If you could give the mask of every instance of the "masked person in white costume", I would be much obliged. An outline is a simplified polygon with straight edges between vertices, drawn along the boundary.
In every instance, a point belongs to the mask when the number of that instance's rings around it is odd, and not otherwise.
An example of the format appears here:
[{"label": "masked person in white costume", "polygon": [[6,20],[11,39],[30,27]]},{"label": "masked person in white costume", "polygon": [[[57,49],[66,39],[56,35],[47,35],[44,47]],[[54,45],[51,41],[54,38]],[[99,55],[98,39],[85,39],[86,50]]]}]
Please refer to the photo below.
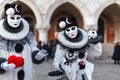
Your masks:
[{"label": "masked person in white costume", "polygon": [[[87,56],[90,55],[96,57],[100,56],[102,52],[102,49],[100,41],[101,41],[101,37],[98,36],[96,32],[97,31],[89,31],[88,33],[84,30],[80,28],[78,28],[78,25],[74,17],[63,17],[58,20],[58,27],[62,29],[62,31],[58,32],[58,37],[57,35],[58,43],[56,47],[56,50],[54,59],[53,63],[54,67],[59,71],[54,71],[49,73],[49,80],[56,80],[60,77],[56,77],[65,73],[66,74],[68,79],[66,80],[92,80],[92,73],[94,68],[94,64],[91,63],[86,60]],[[64,80],[62,77],[60,80]],[[89,39],[88,37],[89,35]]]},{"label": "masked person in white costume", "polygon": [[21,17],[21,11],[22,7],[20,5],[12,4],[6,4],[5,7],[6,18],[1,20],[0,23],[0,80],[37,80],[34,73],[34,69],[33,65],[40,64],[41,62],[47,54],[48,53],[44,50],[40,50],[36,47],[37,43],[36,42],[33,34],[30,30],[29,27],[30,27],[27,21]]}]

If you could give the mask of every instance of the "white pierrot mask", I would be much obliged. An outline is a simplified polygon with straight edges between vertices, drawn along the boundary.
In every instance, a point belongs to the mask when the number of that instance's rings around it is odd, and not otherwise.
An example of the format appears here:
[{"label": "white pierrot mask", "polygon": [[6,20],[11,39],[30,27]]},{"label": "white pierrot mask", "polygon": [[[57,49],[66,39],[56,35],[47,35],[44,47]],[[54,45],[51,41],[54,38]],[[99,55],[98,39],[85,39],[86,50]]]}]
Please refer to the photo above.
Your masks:
[{"label": "white pierrot mask", "polygon": [[65,34],[69,37],[73,39],[74,37],[75,39],[78,33],[78,31],[77,26],[71,26],[73,27],[69,27],[65,29]]},{"label": "white pierrot mask", "polygon": [[97,32],[94,30],[92,30],[88,32],[88,34],[89,40],[91,38],[95,39],[97,36]]},{"label": "white pierrot mask", "polygon": [[20,25],[21,21],[21,15],[7,15],[7,19],[8,23],[11,27],[16,28]]}]

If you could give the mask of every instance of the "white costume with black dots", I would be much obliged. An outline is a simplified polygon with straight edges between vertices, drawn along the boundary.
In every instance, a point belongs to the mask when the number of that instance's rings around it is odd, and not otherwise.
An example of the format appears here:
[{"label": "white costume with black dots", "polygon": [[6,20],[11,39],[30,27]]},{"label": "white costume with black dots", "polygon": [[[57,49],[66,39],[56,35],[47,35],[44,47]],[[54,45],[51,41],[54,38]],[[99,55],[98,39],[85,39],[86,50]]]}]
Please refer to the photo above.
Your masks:
[{"label": "white costume with black dots", "polygon": [[[89,56],[99,57],[101,55],[102,51],[101,43],[98,40],[97,42],[93,44],[89,42],[88,35],[88,33],[82,29],[78,28],[77,28],[78,30],[77,37],[73,37],[73,34],[75,35],[77,33],[72,30],[75,30],[77,24],[74,21],[72,24],[73,19],[69,19],[67,18],[68,21],[72,23],[71,24],[66,22],[66,18],[64,21],[64,17],[60,22],[64,23],[63,22],[63,21],[65,22],[64,25],[60,24],[59,26],[63,25],[62,26],[62,29],[65,25],[65,29],[63,31],[59,32],[58,33],[58,43],[56,47],[56,50],[54,59],[53,64],[56,69],[66,74],[69,80],[92,80],[92,73],[94,68],[94,64],[86,60],[88,59],[85,59]],[[71,33],[72,35],[70,35]]]},{"label": "white costume with black dots", "polygon": [[[29,27],[30,27],[28,23],[25,19],[21,18],[20,13],[21,8],[17,5],[13,4],[6,4],[5,8],[7,16],[8,17],[0,21],[0,80],[37,80],[37,78],[35,72],[34,67],[36,64],[40,64],[41,62],[47,54],[45,53],[48,53],[44,50],[39,50],[36,45],[37,45],[37,43],[33,34],[30,30]],[[16,10],[17,9],[19,10]]]}]

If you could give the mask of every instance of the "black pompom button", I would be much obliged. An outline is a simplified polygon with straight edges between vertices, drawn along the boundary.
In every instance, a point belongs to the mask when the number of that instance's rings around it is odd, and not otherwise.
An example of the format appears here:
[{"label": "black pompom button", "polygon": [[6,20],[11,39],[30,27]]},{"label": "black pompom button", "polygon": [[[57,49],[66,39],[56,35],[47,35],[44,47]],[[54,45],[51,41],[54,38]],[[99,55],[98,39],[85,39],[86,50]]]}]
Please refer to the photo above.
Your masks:
[{"label": "black pompom button", "polygon": [[79,58],[84,58],[85,57],[85,53],[84,52],[80,52],[79,54]]},{"label": "black pompom button", "polygon": [[15,51],[18,53],[21,53],[23,50],[23,45],[21,43],[17,43],[15,47]]}]

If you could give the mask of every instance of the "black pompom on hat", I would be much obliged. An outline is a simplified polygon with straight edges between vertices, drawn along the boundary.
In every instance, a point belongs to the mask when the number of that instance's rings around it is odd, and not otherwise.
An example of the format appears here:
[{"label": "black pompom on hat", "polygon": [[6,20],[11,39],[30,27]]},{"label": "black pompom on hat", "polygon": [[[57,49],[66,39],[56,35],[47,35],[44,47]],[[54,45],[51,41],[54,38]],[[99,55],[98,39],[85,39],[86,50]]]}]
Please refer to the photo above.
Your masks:
[{"label": "black pompom on hat", "polygon": [[21,15],[22,6],[17,4],[6,4],[4,8],[5,9],[5,13],[8,15]]}]

